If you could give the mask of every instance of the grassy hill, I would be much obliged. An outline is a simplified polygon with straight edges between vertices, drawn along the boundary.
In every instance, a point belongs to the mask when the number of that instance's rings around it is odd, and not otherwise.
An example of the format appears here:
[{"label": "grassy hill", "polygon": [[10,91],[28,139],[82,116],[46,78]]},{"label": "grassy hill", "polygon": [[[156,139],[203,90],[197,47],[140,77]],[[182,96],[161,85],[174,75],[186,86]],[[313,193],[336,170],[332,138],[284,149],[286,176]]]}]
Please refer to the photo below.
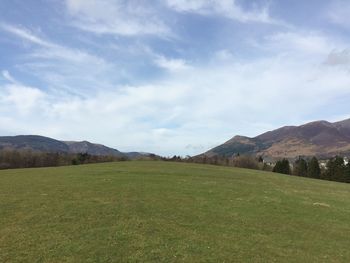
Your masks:
[{"label": "grassy hill", "polygon": [[350,185],[274,174],[250,170],[192,164],[153,162],[122,162],[92,165],[52,168],[0,171],[0,262],[350,262]]}]

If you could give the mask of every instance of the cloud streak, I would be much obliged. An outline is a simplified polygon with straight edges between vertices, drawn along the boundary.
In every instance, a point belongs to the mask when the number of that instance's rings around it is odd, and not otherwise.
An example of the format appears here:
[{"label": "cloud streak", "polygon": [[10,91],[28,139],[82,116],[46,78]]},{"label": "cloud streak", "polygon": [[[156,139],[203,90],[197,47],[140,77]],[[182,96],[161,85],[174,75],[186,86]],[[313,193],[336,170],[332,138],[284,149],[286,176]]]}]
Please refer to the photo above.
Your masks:
[{"label": "cloud streak", "polygon": [[[21,70],[29,72],[48,84],[49,87],[60,90],[66,87],[69,90],[81,95],[87,94],[93,91],[90,87],[95,84],[99,75],[108,71],[112,70],[113,66],[104,59],[80,49],[68,47],[45,39],[36,35],[31,31],[25,28],[6,24],[2,24],[1,29],[25,41],[34,45],[34,47],[30,52],[26,54],[25,59],[31,62],[23,63],[19,66]],[[82,90],[78,85],[73,90],[71,86],[75,82],[88,83]]]},{"label": "cloud streak", "polygon": [[264,6],[263,8],[251,10],[250,11],[244,10],[239,6],[235,0],[218,0],[214,1],[210,0],[167,0],[168,7],[174,10],[180,12],[197,13],[203,15],[218,15],[244,23],[254,22],[259,23],[265,23],[272,24],[281,23],[271,17],[269,13],[268,6]]},{"label": "cloud streak", "polygon": [[12,25],[2,23],[4,24],[0,24],[0,28],[23,39],[24,40],[31,42],[31,43],[46,47],[51,47],[49,48],[55,47],[55,45],[49,42],[44,40],[39,37],[34,35],[33,33],[28,30],[24,28],[19,27]]},{"label": "cloud streak", "polygon": [[73,25],[80,29],[98,34],[107,34],[128,36],[151,35],[157,35],[161,36],[169,34],[169,30],[167,27],[148,6],[142,5],[141,1],[103,0],[66,0],[66,7],[73,20]]}]

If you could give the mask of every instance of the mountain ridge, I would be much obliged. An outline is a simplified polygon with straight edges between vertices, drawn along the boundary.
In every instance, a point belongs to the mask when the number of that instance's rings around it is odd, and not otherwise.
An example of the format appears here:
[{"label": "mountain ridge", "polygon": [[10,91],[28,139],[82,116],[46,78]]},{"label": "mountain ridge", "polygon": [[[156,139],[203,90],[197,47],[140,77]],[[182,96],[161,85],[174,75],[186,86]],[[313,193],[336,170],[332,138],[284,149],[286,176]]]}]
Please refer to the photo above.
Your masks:
[{"label": "mountain ridge", "polygon": [[52,138],[39,135],[17,135],[15,136],[0,136],[0,150],[8,149],[13,150],[29,150],[41,152],[54,153],[68,153],[70,154],[87,153],[91,155],[102,156],[106,156],[108,155],[120,157],[137,158],[143,156],[147,156],[151,153],[131,152],[120,152],[119,150],[105,146],[105,145],[94,143],[87,141],[65,141],[57,140]]},{"label": "mountain ridge", "polygon": [[307,156],[330,157],[336,155],[350,155],[350,119],[345,120],[332,123],[324,120],[310,122],[299,126],[286,126],[270,131],[266,132],[254,137],[249,137],[237,135],[224,143],[207,151],[202,155],[213,156],[217,155],[229,157],[235,154],[244,154],[269,157],[274,158],[294,158],[300,156]]}]

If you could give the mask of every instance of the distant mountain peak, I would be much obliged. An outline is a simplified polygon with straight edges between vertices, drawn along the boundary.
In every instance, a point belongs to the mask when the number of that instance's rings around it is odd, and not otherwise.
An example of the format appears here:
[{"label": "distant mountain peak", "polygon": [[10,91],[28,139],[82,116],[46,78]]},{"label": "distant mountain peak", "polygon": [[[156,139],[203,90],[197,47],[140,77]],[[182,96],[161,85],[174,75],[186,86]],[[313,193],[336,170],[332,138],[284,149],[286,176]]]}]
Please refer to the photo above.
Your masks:
[{"label": "distant mountain peak", "polygon": [[338,154],[343,155],[350,155],[350,119],[333,123],[323,120],[310,122],[299,126],[286,126],[270,131],[264,133],[255,137],[251,138],[243,136],[235,136],[225,143],[208,151],[203,154],[210,156],[216,155],[231,156],[237,153],[243,154],[258,155],[275,158],[283,158],[281,157],[293,158],[299,156],[311,156],[326,157],[333,156]]},{"label": "distant mountain peak", "polygon": [[91,155],[102,156],[116,156],[121,157],[123,156],[133,158],[142,156],[149,155],[148,153],[143,154],[143,153],[134,152],[130,153],[123,153],[115,149],[99,144],[92,143],[88,141],[62,141],[56,140],[51,138],[38,135],[19,135],[15,136],[0,136],[0,150],[4,149],[23,150],[29,150],[41,152],[58,153],[70,153],[74,154],[81,153],[87,153]]}]

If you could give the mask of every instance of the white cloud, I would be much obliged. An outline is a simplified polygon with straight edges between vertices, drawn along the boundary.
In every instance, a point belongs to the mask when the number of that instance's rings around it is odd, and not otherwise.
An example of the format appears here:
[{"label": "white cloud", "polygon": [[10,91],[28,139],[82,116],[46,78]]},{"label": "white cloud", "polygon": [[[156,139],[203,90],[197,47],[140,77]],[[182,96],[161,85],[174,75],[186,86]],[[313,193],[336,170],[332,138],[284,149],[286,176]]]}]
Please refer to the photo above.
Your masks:
[{"label": "white cloud", "polygon": [[45,95],[42,91],[36,88],[19,85],[13,84],[9,84],[4,87],[0,87],[3,91],[0,95],[0,99],[2,103],[9,104],[14,107],[11,108],[23,115],[25,115],[33,109],[38,107],[43,99],[44,99]]},{"label": "white cloud", "polygon": [[21,27],[15,26],[8,24],[0,24],[0,29],[4,30],[13,34],[23,39],[35,44],[46,47],[51,47],[55,46],[51,43],[42,39],[41,38],[34,35],[33,33],[26,29]]},{"label": "white cloud", "polygon": [[230,51],[226,49],[221,49],[223,50],[216,51],[214,55],[214,59],[221,61],[231,61],[234,57],[234,55]]},{"label": "white cloud", "polygon": [[275,24],[276,23],[281,23],[271,17],[267,6],[259,9],[251,10],[245,10],[237,4],[236,0],[166,0],[169,7],[179,12],[185,12],[198,13],[204,15],[220,15],[241,22],[255,22]]},{"label": "white cloud", "polygon": [[[82,95],[87,94],[91,91],[91,87],[96,88],[97,83],[103,82],[97,79],[101,72],[107,72],[112,71],[113,65],[102,58],[82,50],[61,45],[38,36],[31,31],[25,28],[12,25],[2,25],[0,28],[34,45],[34,49],[29,52],[24,58],[31,61],[28,63],[23,62],[17,66],[22,70],[28,71],[32,75],[34,75],[48,84],[48,87],[61,90],[65,88],[72,91],[72,87],[68,87],[76,82],[84,86],[79,88],[78,84],[73,91]],[[3,72],[4,78],[11,76],[8,74]]]},{"label": "white cloud", "polygon": [[72,19],[71,24],[80,29],[98,34],[103,34],[127,36],[154,35],[167,38],[176,36],[171,28],[168,17],[163,14],[163,10],[172,10],[178,12],[184,12],[197,13],[203,15],[217,15],[241,22],[245,23],[254,22],[272,24],[287,25],[283,22],[275,19],[270,16],[268,6],[246,10],[237,4],[235,0],[177,0],[155,1],[150,4],[146,4],[141,1],[135,0],[65,0],[67,10]]},{"label": "white cloud", "polygon": [[86,60],[86,59],[90,60],[92,59],[102,61],[102,59],[96,57],[81,50],[67,47],[57,44],[39,37],[29,30],[28,29],[7,24],[1,24],[0,28],[24,40],[28,41],[43,48],[39,50],[33,54],[37,57],[48,58],[54,58],[81,62]]},{"label": "white cloud", "polygon": [[172,59],[166,58],[163,56],[157,56],[156,61],[155,59],[155,64],[160,67],[170,71],[173,72],[177,72],[185,70],[190,68],[190,67],[186,61],[182,59]]},{"label": "white cloud", "polygon": [[2,73],[3,77],[8,81],[14,83],[18,82],[11,76],[11,75],[7,70],[3,70]]},{"label": "white cloud", "polygon": [[73,49],[61,46],[55,46],[54,48],[37,50],[37,51],[32,53],[31,56],[35,58],[50,59],[54,59],[68,61],[74,63],[86,63],[88,62],[93,63],[97,66],[100,66],[106,63],[105,60],[96,56],[83,51],[78,49]]},{"label": "white cloud", "polygon": [[161,36],[168,35],[169,30],[150,8],[150,5],[143,5],[142,2],[134,0],[127,1],[121,0],[66,0],[66,6],[73,19],[73,25],[83,30],[99,34],[108,34],[129,36],[142,35],[157,35]]},{"label": "white cloud", "polygon": [[317,32],[309,31],[302,32],[294,31],[290,31],[286,32],[281,32],[270,35],[265,37],[266,42],[261,45],[275,50],[275,52],[288,51],[301,54],[309,54],[323,55],[329,53],[333,49],[337,47],[342,44],[330,39],[326,36],[321,33]]}]

